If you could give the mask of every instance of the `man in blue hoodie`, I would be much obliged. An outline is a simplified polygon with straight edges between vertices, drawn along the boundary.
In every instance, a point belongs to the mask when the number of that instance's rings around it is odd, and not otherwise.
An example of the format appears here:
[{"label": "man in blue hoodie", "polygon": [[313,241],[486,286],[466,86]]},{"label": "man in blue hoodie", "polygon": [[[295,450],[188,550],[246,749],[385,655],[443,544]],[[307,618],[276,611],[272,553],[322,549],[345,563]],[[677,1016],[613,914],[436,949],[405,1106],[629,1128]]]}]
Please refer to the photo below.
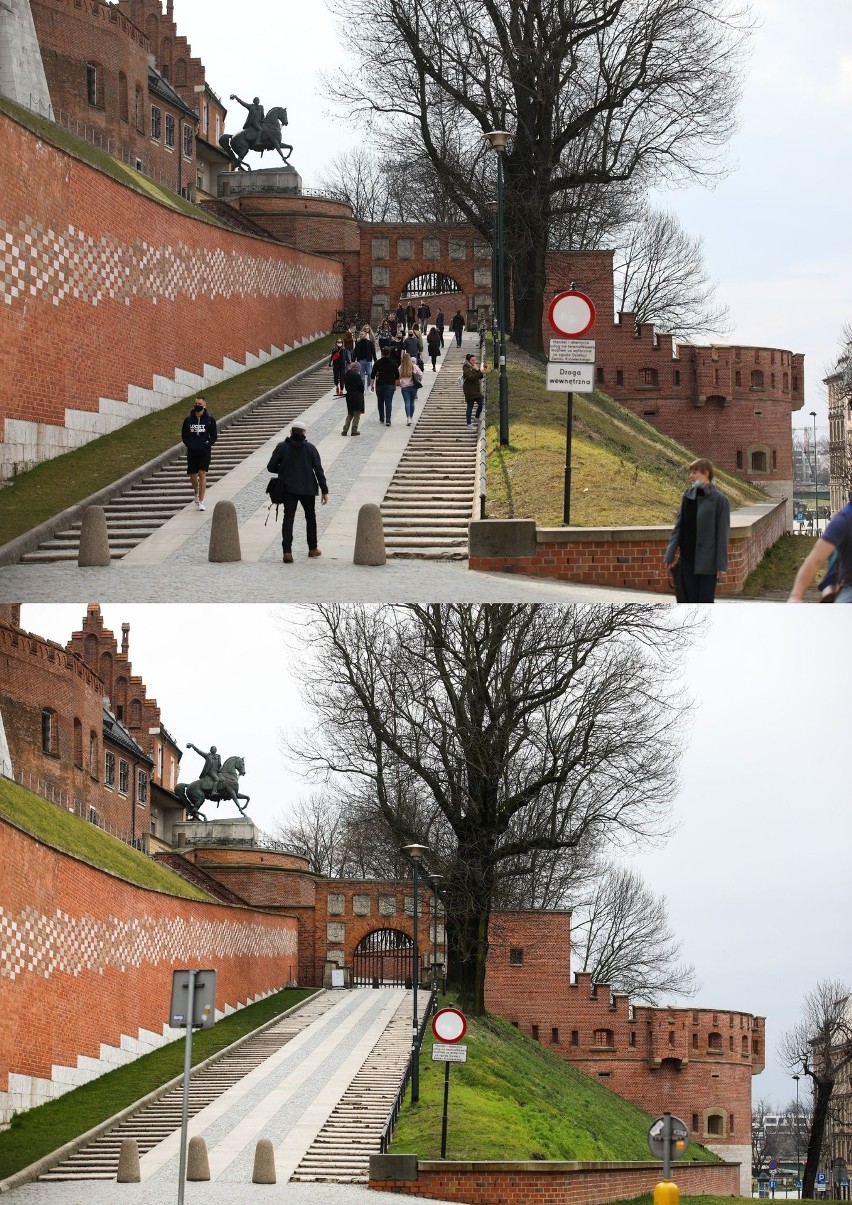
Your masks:
[{"label": "man in blue hoodie", "polygon": [[268,472],[278,475],[283,485],[283,510],[282,539],[283,563],[293,563],[292,544],[294,521],[297,508],[300,503],[305,513],[309,558],[319,557],[316,513],[315,508],[316,496],[321,493],[321,501],[324,506],[328,500],[328,487],[317,448],[306,439],[307,427],[302,421],[291,424],[291,435],[277,445],[268,464]]},{"label": "man in blue hoodie", "polygon": [[199,394],[194,403],[193,409],[183,422],[181,438],[187,449],[187,470],[194,492],[194,499],[197,509],[201,511],[205,510],[206,475],[210,465],[212,448],[218,437],[216,419],[207,411],[204,397]]}]

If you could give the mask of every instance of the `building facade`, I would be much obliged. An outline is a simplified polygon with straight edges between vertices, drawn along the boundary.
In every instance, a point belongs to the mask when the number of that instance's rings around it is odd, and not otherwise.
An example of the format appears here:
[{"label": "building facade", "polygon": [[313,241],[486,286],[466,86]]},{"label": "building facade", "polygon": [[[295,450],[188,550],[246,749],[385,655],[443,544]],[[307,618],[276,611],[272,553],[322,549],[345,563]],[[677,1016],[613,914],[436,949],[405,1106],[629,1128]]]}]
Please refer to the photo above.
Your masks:
[{"label": "building facade", "polygon": [[846,357],[840,361],[835,372],[824,379],[827,389],[829,428],[830,510],[834,513],[852,499],[852,348]]}]

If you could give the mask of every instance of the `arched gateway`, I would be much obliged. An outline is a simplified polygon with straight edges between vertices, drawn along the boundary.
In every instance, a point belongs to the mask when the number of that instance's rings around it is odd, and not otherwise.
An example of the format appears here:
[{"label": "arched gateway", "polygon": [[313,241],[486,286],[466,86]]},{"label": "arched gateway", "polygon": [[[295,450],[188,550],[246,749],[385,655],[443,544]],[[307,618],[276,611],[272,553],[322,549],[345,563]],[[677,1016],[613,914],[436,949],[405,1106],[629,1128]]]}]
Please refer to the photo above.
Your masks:
[{"label": "arched gateway", "polygon": [[[368,985],[374,983],[410,986],[412,978],[413,939],[410,935],[398,929],[380,929],[367,934],[357,945],[353,958],[353,981],[355,985]],[[417,961],[422,965],[422,954]]]}]

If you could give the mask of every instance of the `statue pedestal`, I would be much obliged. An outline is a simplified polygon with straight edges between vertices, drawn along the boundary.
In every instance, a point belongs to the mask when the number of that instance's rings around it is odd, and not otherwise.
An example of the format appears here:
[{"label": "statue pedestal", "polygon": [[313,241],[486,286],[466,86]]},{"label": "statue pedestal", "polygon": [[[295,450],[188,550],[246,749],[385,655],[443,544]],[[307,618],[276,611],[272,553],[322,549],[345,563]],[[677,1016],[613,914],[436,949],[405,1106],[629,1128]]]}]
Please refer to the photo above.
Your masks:
[{"label": "statue pedestal", "polygon": [[219,172],[217,178],[217,195],[221,198],[260,194],[291,195],[302,195],[302,178],[292,165],[282,163],[275,167],[256,170]]},{"label": "statue pedestal", "polygon": [[207,845],[252,846],[256,843],[257,829],[254,823],[246,817],[207,821],[195,820],[173,824],[171,843],[175,848],[194,845]]}]

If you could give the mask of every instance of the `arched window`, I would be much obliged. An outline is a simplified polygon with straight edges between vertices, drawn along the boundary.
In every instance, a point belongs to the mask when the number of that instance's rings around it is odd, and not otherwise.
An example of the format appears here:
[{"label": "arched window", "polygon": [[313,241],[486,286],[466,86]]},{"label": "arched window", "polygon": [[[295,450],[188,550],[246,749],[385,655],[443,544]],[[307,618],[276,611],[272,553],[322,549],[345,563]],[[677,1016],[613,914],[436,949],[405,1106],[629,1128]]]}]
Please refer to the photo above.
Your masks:
[{"label": "arched window", "polygon": [[89,739],[89,763],[88,770],[91,777],[97,778],[99,758],[98,753],[98,738],[95,730],[90,730]]},{"label": "arched window", "polygon": [[708,1050],[717,1050],[721,1051],[722,1047],[722,1038],[720,1033],[714,1031],[708,1034]]},{"label": "arched window", "polygon": [[127,75],[120,70],[118,87],[119,113],[120,119],[126,122],[129,120],[129,107],[127,81]]},{"label": "arched window", "polygon": [[767,472],[767,455],[765,451],[761,450],[756,450],[751,453],[750,462],[751,460],[751,471],[763,473]]},{"label": "arched window", "polygon": [[749,1040],[747,1035],[744,1035],[741,1040],[741,1054],[747,1057],[749,1054]]},{"label": "arched window", "polygon": [[83,750],[82,727],[81,721],[75,717],[73,724],[73,758],[75,767],[83,769]]},{"label": "arched window", "polygon": [[41,712],[41,735],[42,751],[47,754],[55,755],[57,752],[57,742],[56,719],[55,713],[52,709],[44,708]]},{"label": "arched window", "polygon": [[134,727],[140,727],[142,720],[142,708],[139,699],[133,699],[130,704],[129,713],[129,724]]},{"label": "arched window", "polygon": [[97,665],[98,641],[97,636],[90,634],[86,636],[84,643],[84,660],[90,668],[95,669]]},{"label": "arched window", "polygon": [[139,132],[144,133],[144,95],[141,86],[137,84],[135,94],[135,122],[136,128]]},{"label": "arched window", "polygon": [[751,372],[751,390],[761,390],[765,388],[764,379],[764,374],[762,370],[756,369]]},{"label": "arched window", "polygon": [[160,69],[164,78],[168,81],[171,81],[172,73],[172,39],[168,37],[163,37],[161,47],[161,56]]},{"label": "arched window", "polygon": [[185,86],[187,81],[186,61],[182,58],[175,61],[174,78],[174,82],[176,86]]},{"label": "arched window", "polygon": [[89,61],[86,65],[87,93],[88,102],[92,107],[104,108],[103,75],[103,70],[100,64],[94,61]]},{"label": "arched window", "polygon": [[706,1133],[708,1136],[721,1137],[724,1135],[724,1127],[725,1115],[720,1112],[714,1112],[708,1114],[706,1118]]}]

